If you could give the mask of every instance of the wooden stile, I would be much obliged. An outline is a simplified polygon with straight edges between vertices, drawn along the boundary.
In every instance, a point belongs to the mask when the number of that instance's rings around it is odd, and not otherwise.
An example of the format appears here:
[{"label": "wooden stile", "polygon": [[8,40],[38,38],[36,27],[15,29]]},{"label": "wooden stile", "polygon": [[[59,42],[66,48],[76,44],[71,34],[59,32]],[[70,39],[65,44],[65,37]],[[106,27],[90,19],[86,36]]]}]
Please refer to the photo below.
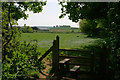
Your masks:
[{"label": "wooden stile", "polygon": [[55,73],[58,71],[59,71],[59,37],[57,35],[56,40],[53,41],[52,56],[52,67]]},{"label": "wooden stile", "polygon": [[[52,69],[54,74],[57,78],[58,80],[62,78],[64,76],[66,76],[66,73],[71,71],[76,78],[77,76],[76,72],[80,70],[80,66],[82,69],[82,67],[86,67],[86,66],[90,68],[91,69],[90,72],[93,73],[94,69],[94,52],[92,48],[92,51],[88,50],[84,50],[70,49],[59,49],[59,35],[58,37],[57,35],[56,40],[53,41],[53,46],[49,49],[47,50],[49,51],[45,51],[47,52],[43,55],[42,56],[38,61],[38,62],[41,61],[52,51]],[[84,55],[80,56],[73,56],[59,55],[59,51],[65,51],[69,52],[67,51],[80,52],[91,52],[91,56],[82,56]],[[75,62],[74,59],[81,60],[85,61],[83,62],[79,61],[79,63]],[[70,68],[71,66],[69,65],[77,65],[75,66],[71,69]],[[64,58],[62,61],[59,61],[59,58],[62,58],[60,57]],[[65,58],[69,58],[67,59],[66,60]]]},{"label": "wooden stile", "polygon": [[75,66],[71,69],[69,70],[73,72],[74,72],[79,70],[80,68],[80,66]]}]

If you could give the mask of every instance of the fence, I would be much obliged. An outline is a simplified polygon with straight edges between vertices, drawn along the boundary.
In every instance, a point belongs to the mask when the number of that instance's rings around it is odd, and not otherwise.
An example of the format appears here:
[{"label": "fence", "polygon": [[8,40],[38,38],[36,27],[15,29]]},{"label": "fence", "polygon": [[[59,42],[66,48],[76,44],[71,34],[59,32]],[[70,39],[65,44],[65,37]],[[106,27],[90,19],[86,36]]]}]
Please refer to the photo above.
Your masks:
[{"label": "fence", "polygon": [[[73,65],[88,66],[92,69],[90,70],[92,73],[94,65],[94,64],[93,60],[94,61],[93,49],[92,51],[90,50],[91,51],[86,50],[82,50],[72,49],[60,49],[59,46],[59,35],[58,37],[57,35],[56,40],[53,41],[53,45],[48,49],[44,55],[42,55],[42,57],[37,61],[42,61],[51,51],[52,53],[52,68],[53,72],[57,77],[62,75],[60,73],[59,71],[65,71],[63,70],[64,66],[62,68],[59,66],[61,66],[60,62],[60,58],[65,58],[74,59],[72,58],[77,59],[81,59],[85,60],[90,61],[90,64],[80,63],[67,63],[69,64],[63,63],[63,65],[66,64],[67,69],[65,70],[69,71],[70,69],[70,67],[68,66]],[[92,52],[90,54],[92,55],[90,57],[80,56],[72,56],[60,55],[60,51],[66,51],[81,52]]]}]

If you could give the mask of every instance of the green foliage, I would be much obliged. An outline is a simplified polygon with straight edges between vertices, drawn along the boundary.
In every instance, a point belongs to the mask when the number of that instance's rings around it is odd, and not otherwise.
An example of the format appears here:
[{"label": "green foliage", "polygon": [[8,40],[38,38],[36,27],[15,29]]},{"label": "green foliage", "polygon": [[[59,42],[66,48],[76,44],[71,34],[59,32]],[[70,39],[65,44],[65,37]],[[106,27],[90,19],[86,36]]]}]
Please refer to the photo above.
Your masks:
[{"label": "green foliage", "polygon": [[40,70],[44,68],[43,62],[37,62],[40,55],[40,53],[37,49],[37,42],[35,41],[27,42],[29,43],[19,41],[16,37],[19,37],[20,33],[19,34],[18,28],[11,26],[17,24],[17,20],[21,18],[27,19],[26,18],[29,16],[24,12],[28,10],[35,12],[33,13],[41,12],[42,10],[42,6],[46,5],[45,4],[45,2],[17,2],[19,3],[11,2],[3,2],[2,5],[2,64],[2,79],[5,80],[28,80],[29,75],[28,74],[30,70]]},{"label": "green foliage", "polygon": [[73,48],[77,48],[82,46],[94,44],[94,42],[97,42],[95,41],[101,39],[99,38],[93,38],[87,37],[87,35],[80,33],[31,33],[33,34],[29,33],[22,33],[20,38],[19,39],[19,40],[29,42],[31,40],[36,39],[38,41],[39,49],[42,54],[46,52],[44,51],[46,51],[52,46],[52,42],[58,34],[60,38],[60,48],[64,48],[62,49],[66,48],[70,49]]},{"label": "green foliage", "polygon": [[22,28],[22,32],[25,33],[33,33],[33,29],[32,28],[28,26],[24,26],[24,28]]},{"label": "green foliage", "polygon": [[80,30],[84,33],[85,33],[89,36],[93,36],[98,35],[99,31],[99,28],[96,27],[96,23],[94,21],[90,20],[83,19],[80,23]]},{"label": "green foliage", "polygon": [[15,46],[13,47],[12,47],[5,52],[7,52],[10,54],[6,55],[5,56],[5,60],[3,60],[2,65],[3,70],[2,71],[3,73],[2,78],[6,80],[11,79],[17,79],[21,78],[25,79],[25,78],[29,77],[29,74],[28,74],[30,70],[35,70],[37,71],[42,69],[45,68],[43,64],[43,63],[40,62],[40,63],[37,62],[40,55],[40,53],[37,48],[37,43],[36,41],[32,41],[28,43],[24,42],[15,41],[15,43],[10,46]]},{"label": "green foliage", "polygon": [[[33,11],[34,13],[38,13],[42,11],[43,10],[42,6],[46,5],[46,2],[13,2],[9,3],[7,2],[3,2],[2,5],[3,6],[2,9],[4,11],[9,8],[10,8],[11,13],[10,14],[12,18],[13,19],[17,21],[18,19],[22,18],[27,19],[28,16],[29,15],[24,12],[28,10],[30,11]],[[9,11],[8,9],[7,11]],[[6,16],[7,16],[7,15],[6,14]]]},{"label": "green foliage", "polygon": [[107,23],[106,25],[106,20],[102,19],[98,20],[94,20],[84,19],[83,20],[79,22],[81,32],[86,33],[84,34],[88,34],[86,35],[93,37],[91,36],[95,36],[103,38],[107,37],[109,32],[108,31],[107,27],[106,29]]},{"label": "green foliage", "polygon": [[78,3],[74,2],[65,2],[67,3],[63,2],[60,2],[61,7],[62,5],[61,11],[62,9],[62,13],[60,17],[65,16],[67,14],[69,14],[69,19],[73,21],[74,22],[78,22],[80,18],[81,19],[88,19],[95,20],[93,19],[103,18],[107,16],[107,11],[109,8],[108,7],[108,3],[103,3],[95,2],[97,3],[91,2],[90,3],[84,2],[76,2]]},{"label": "green foliage", "polygon": [[[60,2],[60,3],[62,7],[62,12],[61,16],[65,16],[67,14],[71,15],[69,17],[70,21],[71,20],[74,22],[78,22],[80,18],[81,19],[93,20],[97,23],[97,27],[99,27],[103,29],[100,33],[102,33],[102,36],[107,36],[103,38],[106,40],[102,43],[104,45],[102,46],[106,48],[110,51],[107,58],[109,60],[109,64],[107,64],[107,67],[111,67],[111,69],[107,69],[109,70],[107,71],[112,70],[114,74],[113,74],[114,78],[116,78],[118,80],[120,79],[115,77],[116,76],[115,74],[120,74],[117,69],[116,66],[118,66],[117,63],[118,58],[116,57],[120,55],[120,26],[120,2],[108,2],[100,3],[96,2],[98,3],[92,2],[88,3],[82,2],[77,3],[73,2],[69,2],[65,3]],[[103,33],[104,31],[105,33],[105,34]],[[105,42],[105,45],[104,43]]]},{"label": "green foliage", "polygon": [[[89,3],[81,2],[77,3],[73,2],[67,2],[66,4],[61,2],[60,3],[62,7],[62,14],[60,14],[65,16],[67,14],[71,15],[69,17],[70,21],[71,20],[74,22],[78,22],[79,20],[80,19],[93,20],[97,23],[97,28],[103,28],[101,29],[105,31],[102,32],[106,32],[108,33],[103,35],[108,35],[107,39],[108,38],[112,37],[110,38],[113,38],[108,40],[112,40],[112,42],[115,42],[115,43],[112,43],[115,45],[116,43],[115,41],[115,40],[119,41],[118,36],[119,38],[119,28],[120,22],[119,24],[120,18],[120,11],[119,13],[120,6],[120,2],[116,3],[111,3],[113,2],[109,3],[105,2],[106,3],[97,3],[99,2],[95,3],[93,2]],[[118,42],[118,44],[116,46],[120,45],[119,44],[120,42]],[[113,46],[109,44],[108,46]],[[120,50],[117,48],[116,48],[116,49]]]}]

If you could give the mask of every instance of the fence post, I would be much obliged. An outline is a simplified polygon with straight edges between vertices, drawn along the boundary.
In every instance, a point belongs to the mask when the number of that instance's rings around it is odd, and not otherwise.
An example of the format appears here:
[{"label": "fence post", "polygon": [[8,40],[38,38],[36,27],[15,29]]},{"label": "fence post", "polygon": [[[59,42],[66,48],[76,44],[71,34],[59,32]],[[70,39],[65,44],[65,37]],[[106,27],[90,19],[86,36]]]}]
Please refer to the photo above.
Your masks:
[{"label": "fence post", "polygon": [[56,40],[53,41],[53,45],[52,54],[52,67],[56,75],[58,74],[59,68],[59,37],[57,35]]},{"label": "fence post", "polygon": [[[107,48],[105,47],[103,47],[104,52],[100,54],[100,74],[101,76],[100,77],[105,80],[107,79],[105,78],[109,78],[106,76],[106,72],[107,62],[107,57],[108,59],[107,55],[108,56],[107,52]],[[112,76],[108,76],[110,77]]]},{"label": "fence post", "polygon": [[91,52],[91,77],[93,80],[94,74],[94,49],[92,49]]}]

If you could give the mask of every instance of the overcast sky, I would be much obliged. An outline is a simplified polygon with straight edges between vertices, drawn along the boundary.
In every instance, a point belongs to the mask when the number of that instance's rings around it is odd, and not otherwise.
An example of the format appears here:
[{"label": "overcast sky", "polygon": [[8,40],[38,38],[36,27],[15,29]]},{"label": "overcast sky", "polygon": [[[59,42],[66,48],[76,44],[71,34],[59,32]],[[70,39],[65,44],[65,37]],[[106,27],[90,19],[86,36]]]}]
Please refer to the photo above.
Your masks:
[{"label": "overcast sky", "polygon": [[68,16],[65,17],[61,19],[59,19],[59,17],[61,13],[61,7],[58,3],[58,0],[47,0],[47,4],[43,7],[43,11],[40,13],[34,13],[33,15],[33,12],[25,12],[30,15],[29,16],[27,20],[23,20],[23,19],[18,20],[18,24],[21,26],[23,26],[25,24],[29,26],[48,26],[63,25],[70,25],[72,27],[79,27],[78,23],[75,23],[70,20],[69,20]]}]

